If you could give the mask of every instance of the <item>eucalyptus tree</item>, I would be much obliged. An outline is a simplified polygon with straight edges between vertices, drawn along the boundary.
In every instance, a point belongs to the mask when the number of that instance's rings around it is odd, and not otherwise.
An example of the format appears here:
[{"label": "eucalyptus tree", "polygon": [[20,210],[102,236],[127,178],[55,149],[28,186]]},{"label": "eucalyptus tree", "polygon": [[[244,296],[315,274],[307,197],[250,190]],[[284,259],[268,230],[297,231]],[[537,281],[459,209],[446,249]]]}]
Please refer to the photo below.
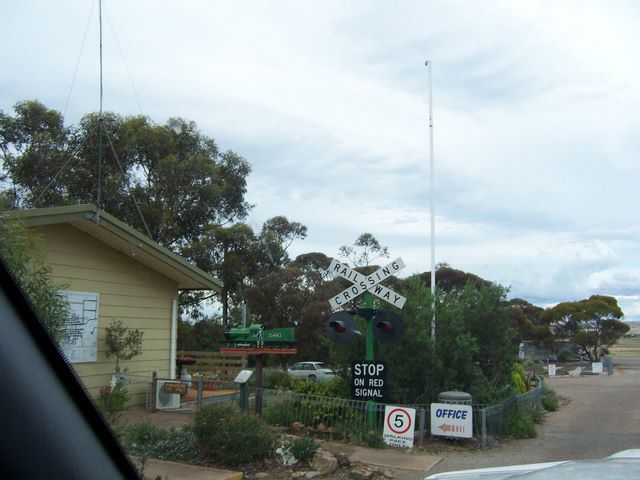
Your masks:
[{"label": "eucalyptus tree", "polygon": [[0,112],[0,147],[4,196],[9,199],[14,208],[32,208],[92,202],[148,235],[161,244],[179,253],[186,244],[202,235],[211,225],[226,225],[244,219],[251,207],[245,200],[246,179],[251,169],[248,162],[232,151],[221,152],[215,141],[200,132],[194,122],[174,117],[159,125],[145,116],[123,117],[115,113],[87,114],[76,125],[66,126],[60,113],[36,101],[26,101],[16,104],[13,115]]},{"label": "eucalyptus tree", "polygon": [[587,299],[569,302],[563,302],[542,312],[542,319],[550,325],[558,339],[574,342],[581,353],[587,356],[593,361],[599,360],[601,356],[608,353],[608,348],[629,331],[630,326],[622,321],[624,314],[614,297],[601,295],[593,295]]},{"label": "eucalyptus tree", "polygon": [[382,246],[378,240],[370,233],[362,233],[355,241],[353,245],[340,247],[339,252],[340,256],[349,260],[354,267],[365,267],[371,265],[372,262],[380,258],[388,258],[389,254],[388,247]]}]

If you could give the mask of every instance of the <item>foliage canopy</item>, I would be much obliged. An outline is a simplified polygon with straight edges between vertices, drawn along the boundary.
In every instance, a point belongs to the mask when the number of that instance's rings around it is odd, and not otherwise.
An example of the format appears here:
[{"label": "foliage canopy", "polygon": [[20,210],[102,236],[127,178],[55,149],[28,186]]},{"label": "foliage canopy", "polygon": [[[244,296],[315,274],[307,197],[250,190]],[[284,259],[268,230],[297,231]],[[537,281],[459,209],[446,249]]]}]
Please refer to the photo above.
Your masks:
[{"label": "foliage canopy", "polygon": [[35,231],[28,229],[18,220],[13,218],[8,214],[2,214],[0,218],[0,256],[7,268],[30,301],[39,319],[43,323],[54,340],[59,341],[64,337],[64,327],[68,317],[68,304],[65,298],[60,295],[60,291],[66,289],[65,285],[55,283],[50,279],[51,268],[45,261],[41,240]]},{"label": "foliage canopy", "polygon": [[593,361],[597,361],[603,355],[608,354],[608,348],[629,331],[630,326],[621,321],[623,313],[613,296],[594,295],[586,299],[570,302],[563,302],[545,311],[542,316],[555,332],[556,337],[572,341],[577,345],[581,352],[589,357]]}]

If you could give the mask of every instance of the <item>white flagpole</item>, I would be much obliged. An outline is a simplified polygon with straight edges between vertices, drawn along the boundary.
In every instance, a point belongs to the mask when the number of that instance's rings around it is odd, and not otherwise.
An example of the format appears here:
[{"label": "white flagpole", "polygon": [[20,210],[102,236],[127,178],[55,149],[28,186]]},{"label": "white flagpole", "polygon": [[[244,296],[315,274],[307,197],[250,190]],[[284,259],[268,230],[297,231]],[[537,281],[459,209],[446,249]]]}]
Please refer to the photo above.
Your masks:
[{"label": "white flagpole", "polygon": [[430,272],[432,305],[431,338],[435,340],[435,323],[436,319],[435,306],[436,282],[435,259],[435,190],[434,167],[433,125],[432,79],[432,62],[428,60],[424,63],[428,68],[428,88],[429,110],[429,149],[430,171],[430,192],[431,196],[430,207],[430,214],[431,230],[430,234],[431,252],[431,272]]}]

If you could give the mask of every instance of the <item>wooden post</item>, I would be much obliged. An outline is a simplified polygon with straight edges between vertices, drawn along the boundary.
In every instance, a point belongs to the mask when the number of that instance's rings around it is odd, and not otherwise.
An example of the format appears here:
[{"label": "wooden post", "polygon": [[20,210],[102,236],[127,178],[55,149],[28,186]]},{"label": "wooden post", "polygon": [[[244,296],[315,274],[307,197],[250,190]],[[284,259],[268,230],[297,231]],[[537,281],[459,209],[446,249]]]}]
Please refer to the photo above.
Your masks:
[{"label": "wooden post", "polygon": [[201,374],[198,378],[198,383],[197,404],[197,411],[201,410],[203,406],[203,398],[204,382],[204,378]]},{"label": "wooden post", "polygon": [[152,394],[151,405],[151,411],[154,412],[157,410],[156,399],[157,401],[157,371],[154,370],[152,374],[152,386],[151,390]]},{"label": "wooden post", "polygon": [[263,362],[262,360],[263,356],[259,353],[256,357],[256,384],[255,407],[255,411],[256,415],[260,416],[262,412],[262,372]]}]

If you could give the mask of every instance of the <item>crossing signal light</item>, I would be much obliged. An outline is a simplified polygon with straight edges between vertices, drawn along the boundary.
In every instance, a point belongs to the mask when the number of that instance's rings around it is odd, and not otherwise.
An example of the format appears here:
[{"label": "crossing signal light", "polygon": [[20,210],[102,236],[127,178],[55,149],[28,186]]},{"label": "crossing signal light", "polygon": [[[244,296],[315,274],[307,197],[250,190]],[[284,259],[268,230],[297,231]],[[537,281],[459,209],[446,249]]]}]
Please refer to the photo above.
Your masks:
[{"label": "crossing signal light", "polygon": [[360,333],[357,329],[351,313],[343,311],[332,314],[325,324],[325,332],[328,337],[334,341],[340,343],[347,342],[355,335]]},{"label": "crossing signal light", "polygon": [[397,315],[393,313],[384,311],[379,311],[372,320],[374,327],[373,332],[376,340],[382,343],[393,343],[400,339],[403,333],[403,323],[401,318]]}]

